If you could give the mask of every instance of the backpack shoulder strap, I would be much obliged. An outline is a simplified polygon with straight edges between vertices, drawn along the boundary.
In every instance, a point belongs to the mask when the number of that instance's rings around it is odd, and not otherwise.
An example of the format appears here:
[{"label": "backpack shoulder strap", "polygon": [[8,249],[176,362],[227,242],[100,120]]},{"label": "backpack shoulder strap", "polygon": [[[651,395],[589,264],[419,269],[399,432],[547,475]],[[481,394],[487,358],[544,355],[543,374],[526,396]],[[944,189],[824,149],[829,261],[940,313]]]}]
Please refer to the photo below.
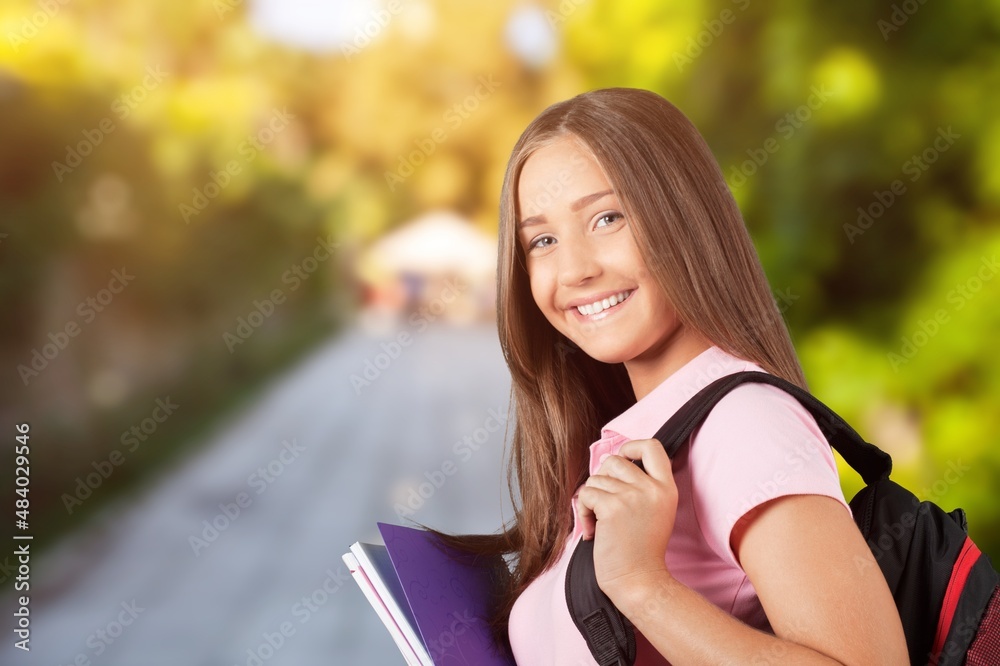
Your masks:
[{"label": "backpack shoulder strap", "polygon": [[701,390],[679,409],[653,436],[662,443],[668,455],[672,458],[700,424],[719,400],[735,387],[748,382],[763,383],[778,387],[795,397],[812,415],[830,444],[863,479],[868,486],[881,478],[888,477],[892,467],[891,457],[886,453],[864,439],[836,413],[805,390],[778,376],[758,371],[745,371],[724,376],[714,381]]}]

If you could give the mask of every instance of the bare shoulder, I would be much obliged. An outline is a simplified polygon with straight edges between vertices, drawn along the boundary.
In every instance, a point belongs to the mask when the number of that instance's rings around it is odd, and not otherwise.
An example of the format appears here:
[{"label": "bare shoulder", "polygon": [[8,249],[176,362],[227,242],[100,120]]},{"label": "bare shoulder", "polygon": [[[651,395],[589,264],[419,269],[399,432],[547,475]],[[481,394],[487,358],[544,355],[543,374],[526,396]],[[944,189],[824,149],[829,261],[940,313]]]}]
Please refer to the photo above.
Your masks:
[{"label": "bare shoulder", "polygon": [[849,513],[840,503],[829,497],[803,494],[781,496],[758,506],[743,516],[732,531],[731,543],[740,563],[754,587],[776,635],[810,647],[846,664],[907,664],[908,660],[904,634],[894,601],[879,567]]}]

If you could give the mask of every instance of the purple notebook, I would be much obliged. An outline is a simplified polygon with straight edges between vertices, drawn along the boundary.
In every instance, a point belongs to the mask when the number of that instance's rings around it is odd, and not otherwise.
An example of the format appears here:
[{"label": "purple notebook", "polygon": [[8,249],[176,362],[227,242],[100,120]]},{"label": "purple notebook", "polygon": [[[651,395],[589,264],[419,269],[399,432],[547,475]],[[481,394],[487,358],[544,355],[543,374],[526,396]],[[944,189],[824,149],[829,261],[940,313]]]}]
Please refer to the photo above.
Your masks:
[{"label": "purple notebook", "polygon": [[479,666],[512,666],[516,663],[510,653],[495,646],[487,621],[490,608],[490,564],[502,564],[502,557],[487,563],[473,564],[473,556],[445,547],[433,534],[423,530],[383,523],[377,523],[390,558],[424,643],[436,666],[474,665]]}]

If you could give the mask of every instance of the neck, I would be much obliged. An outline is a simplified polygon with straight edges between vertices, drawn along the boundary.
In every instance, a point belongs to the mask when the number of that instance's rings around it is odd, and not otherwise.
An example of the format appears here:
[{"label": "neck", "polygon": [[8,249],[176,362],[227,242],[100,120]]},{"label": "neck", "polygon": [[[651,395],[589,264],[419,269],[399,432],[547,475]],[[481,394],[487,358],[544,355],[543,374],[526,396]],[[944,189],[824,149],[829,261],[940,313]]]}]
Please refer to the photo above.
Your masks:
[{"label": "neck", "polygon": [[712,346],[711,342],[681,325],[670,337],[666,338],[656,347],[650,349],[643,356],[633,359],[625,364],[637,401],[647,395],[656,387],[695,357]]}]

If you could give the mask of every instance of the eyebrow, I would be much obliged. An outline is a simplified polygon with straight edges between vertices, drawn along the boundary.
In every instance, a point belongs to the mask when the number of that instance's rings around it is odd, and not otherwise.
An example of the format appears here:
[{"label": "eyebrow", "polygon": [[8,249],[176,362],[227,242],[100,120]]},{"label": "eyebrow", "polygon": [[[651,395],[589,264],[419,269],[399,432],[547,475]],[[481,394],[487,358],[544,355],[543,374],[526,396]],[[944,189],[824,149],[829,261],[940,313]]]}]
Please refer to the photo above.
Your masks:
[{"label": "eyebrow", "polygon": [[[612,189],[586,195],[573,202],[570,207],[571,211],[576,212],[588,205],[589,205],[614,192]],[[518,230],[544,222],[544,215],[529,216],[518,222],[517,226]]]}]

